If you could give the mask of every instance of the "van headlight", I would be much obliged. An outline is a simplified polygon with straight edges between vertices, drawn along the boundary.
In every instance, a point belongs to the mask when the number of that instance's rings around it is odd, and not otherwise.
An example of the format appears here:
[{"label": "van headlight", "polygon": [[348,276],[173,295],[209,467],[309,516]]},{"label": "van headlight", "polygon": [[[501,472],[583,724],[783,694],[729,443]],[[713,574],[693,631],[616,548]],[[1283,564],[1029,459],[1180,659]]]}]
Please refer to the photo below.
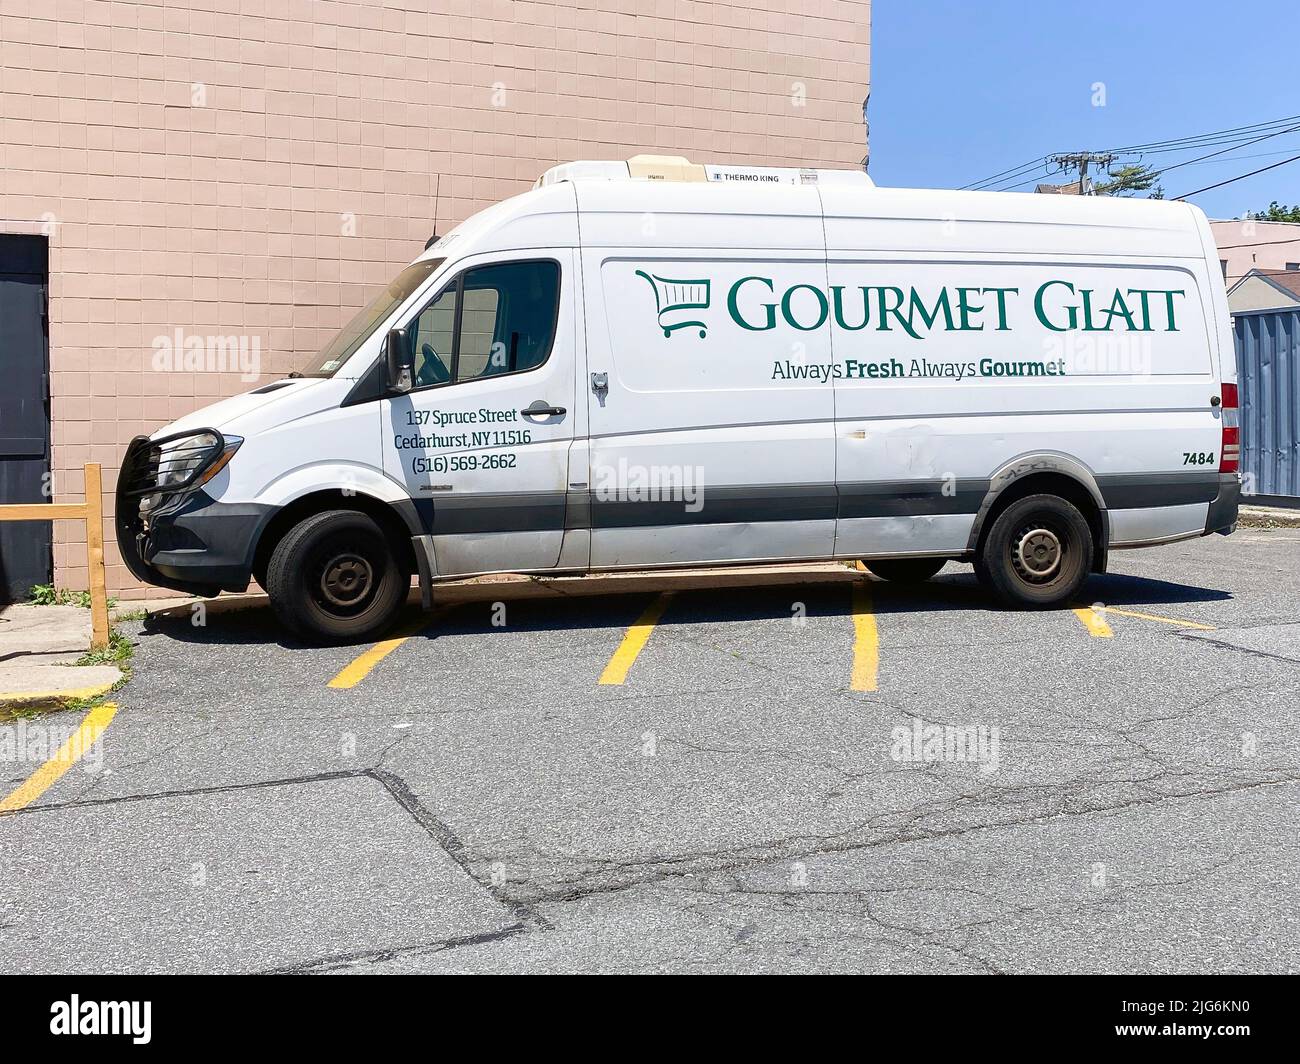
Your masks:
[{"label": "van headlight", "polygon": [[141,474],[131,486],[131,493],[141,495],[140,511],[142,515],[157,508],[165,498],[181,493],[188,493],[211,480],[227,465],[243,441],[242,437],[222,434],[215,430],[202,430],[159,439],[151,446]]}]

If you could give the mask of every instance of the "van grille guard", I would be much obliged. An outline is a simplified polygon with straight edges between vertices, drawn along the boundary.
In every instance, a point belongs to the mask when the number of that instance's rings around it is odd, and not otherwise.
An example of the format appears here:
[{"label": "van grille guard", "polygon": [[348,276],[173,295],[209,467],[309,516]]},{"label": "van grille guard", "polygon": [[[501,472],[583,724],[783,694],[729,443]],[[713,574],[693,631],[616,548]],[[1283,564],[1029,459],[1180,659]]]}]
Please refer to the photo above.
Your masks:
[{"label": "van grille guard", "polygon": [[[119,497],[137,498],[155,494],[172,494],[187,490],[225,450],[226,442],[221,433],[213,428],[179,433],[153,440],[143,436],[136,437],[128,447],[118,479],[117,492]],[[183,478],[165,484],[160,483],[162,460],[165,450],[169,468],[199,458]],[[165,445],[178,440],[195,440],[191,445],[168,449]],[[206,436],[211,442],[199,442]]]},{"label": "van grille guard", "polygon": [[[142,505],[149,496],[170,496],[186,492],[225,451],[227,440],[214,428],[179,433],[153,440],[146,436],[137,436],[128,444],[118,476],[115,497],[115,529],[122,558],[135,577],[146,582],[159,583],[156,575],[149,573],[144,553],[147,531]],[[176,460],[200,459],[184,477],[160,486],[165,444],[182,439],[200,440],[207,437],[210,441],[170,450],[167,454],[169,468]]]}]

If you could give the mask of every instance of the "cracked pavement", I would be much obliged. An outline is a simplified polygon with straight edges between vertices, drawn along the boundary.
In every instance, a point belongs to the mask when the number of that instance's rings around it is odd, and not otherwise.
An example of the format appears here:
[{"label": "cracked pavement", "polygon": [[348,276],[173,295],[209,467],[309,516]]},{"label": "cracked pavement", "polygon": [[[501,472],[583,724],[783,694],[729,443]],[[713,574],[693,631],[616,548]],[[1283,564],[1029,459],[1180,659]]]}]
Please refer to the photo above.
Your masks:
[{"label": "cracked pavement", "polygon": [[[455,972],[459,971],[1278,972],[1299,968],[1300,759],[1293,736],[1300,697],[1300,531],[1246,531],[1112,557],[1112,572],[1088,585],[1090,602],[1213,627],[1212,632],[1108,613],[1114,638],[1094,638],[1070,610],[1016,614],[997,609],[962,565],[917,588],[870,585],[879,634],[879,690],[850,691],[854,630],[849,582],[678,591],[621,687],[596,684],[624,632],[655,593],[509,600],[499,627],[490,600],[455,605],[346,691],[325,684],[364,648],[307,649],[284,642],[267,609],[210,614],[204,626],[162,617],[124,626],[139,647],[97,762],[76,765],[29,809],[0,817],[0,971],[179,971]],[[924,724],[997,729],[997,763],[916,759],[894,731]],[[36,766],[0,761],[5,794]],[[25,722],[72,727],[76,714]]]}]

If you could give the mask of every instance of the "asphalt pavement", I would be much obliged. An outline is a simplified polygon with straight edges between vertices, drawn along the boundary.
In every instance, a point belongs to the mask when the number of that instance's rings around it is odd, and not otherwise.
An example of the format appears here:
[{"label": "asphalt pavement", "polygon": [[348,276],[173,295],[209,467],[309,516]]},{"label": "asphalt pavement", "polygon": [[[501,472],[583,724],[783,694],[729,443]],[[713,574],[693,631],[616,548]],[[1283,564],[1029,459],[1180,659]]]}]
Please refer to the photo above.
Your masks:
[{"label": "asphalt pavement", "polygon": [[[393,640],[374,646],[307,648],[286,641],[267,608],[152,617],[120,626],[137,644],[132,675],[93,751],[0,817],[0,971],[457,971],[1278,972],[1300,968],[1297,709],[1300,704],[1300,531],[1271,528],[1112,556],[1112,574],[1092,580],[1080,608],[1031,613],[1002,611],[959,564],[918,588],[888,585],[845,567],[776,571],[743,581],[706,575],[559,582],[540,594],[533,581],[444,595],[433,617],[412,610]],[[53,745],[75,732],[85,710],[1,722],[0,796],[24,787]]]}]

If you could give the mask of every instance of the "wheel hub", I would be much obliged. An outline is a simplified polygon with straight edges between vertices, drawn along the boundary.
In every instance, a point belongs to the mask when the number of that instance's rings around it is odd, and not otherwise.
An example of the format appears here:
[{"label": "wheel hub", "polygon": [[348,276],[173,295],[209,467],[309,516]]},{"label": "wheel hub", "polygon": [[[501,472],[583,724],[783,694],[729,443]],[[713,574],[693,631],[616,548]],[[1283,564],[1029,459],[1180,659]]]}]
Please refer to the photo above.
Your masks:
[{"label": "wheel hub", "polygon": [[1063,552],[1060,539],[1051,529],[1036,527],[1024,530],[1014,543],[1012,553],[1014,563],[1018,571],[1027,578],[1036,581],[1044,581],[1052,577],[1060,567]]},{"label": "wheel hub", "polygon": [[324,567],[320,583],[322,593],[326,601],[337,607],[353,607],[368,594],[373,582],[373,570],[369,562],[357,553],[342,553],[331,558]]}]

